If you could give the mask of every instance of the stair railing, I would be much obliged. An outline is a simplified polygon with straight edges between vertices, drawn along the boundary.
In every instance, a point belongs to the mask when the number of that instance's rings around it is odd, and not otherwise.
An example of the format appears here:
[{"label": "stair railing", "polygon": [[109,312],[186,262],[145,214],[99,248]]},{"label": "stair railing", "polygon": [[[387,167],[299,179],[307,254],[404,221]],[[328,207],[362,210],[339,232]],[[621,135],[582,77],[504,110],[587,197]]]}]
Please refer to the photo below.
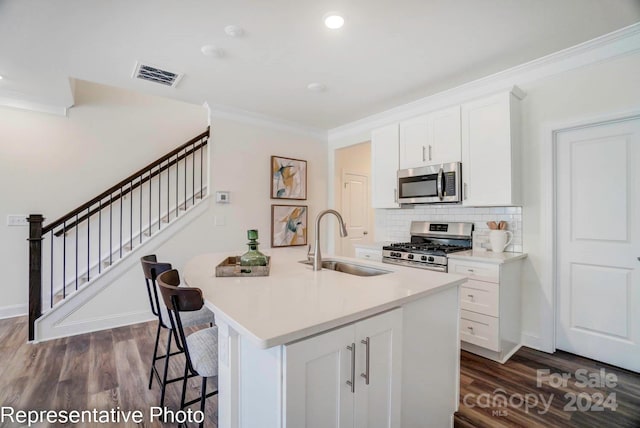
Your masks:
[{"label": "stair railing", "polygon": [[[133,249],[180,215],[207,194],[208,170],[207,143],[211,131],[207,130],[116,184],[92,199],[47,225],[43,224],[45,219],[40,213],[28,216],[29,229],[29,341],[35,338],[35,321],[42,316],[43,308],[49,309],[88,282],[95,278]],[[48,284],[47,290],[43,290],[43,284]]]}]

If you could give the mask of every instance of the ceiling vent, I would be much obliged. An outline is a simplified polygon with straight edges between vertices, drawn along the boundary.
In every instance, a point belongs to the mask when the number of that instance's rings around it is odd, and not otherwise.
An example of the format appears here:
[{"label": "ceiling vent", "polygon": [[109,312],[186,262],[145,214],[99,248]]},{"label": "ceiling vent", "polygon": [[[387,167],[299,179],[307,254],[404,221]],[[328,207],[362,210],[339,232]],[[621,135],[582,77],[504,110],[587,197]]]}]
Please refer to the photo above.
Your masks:
[{"label": "ceiling vent", "polygon": [[164,70],[158,67],[146,64],[138,63],[137,63],[132,77],[156,83],[175,88],[183,76],[183,74]]}]

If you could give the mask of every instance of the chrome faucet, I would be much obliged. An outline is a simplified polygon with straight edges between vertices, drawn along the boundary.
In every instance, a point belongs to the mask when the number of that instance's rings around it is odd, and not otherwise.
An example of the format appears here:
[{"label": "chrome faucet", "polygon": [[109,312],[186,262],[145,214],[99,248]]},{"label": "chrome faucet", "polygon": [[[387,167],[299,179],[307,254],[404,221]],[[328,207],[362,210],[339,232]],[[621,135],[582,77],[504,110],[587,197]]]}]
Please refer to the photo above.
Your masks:
[{"label": "chrome faucet", "polygon": [[339,222],[340,228],[340,236],[345,238],[348,234],[347,231],[346,226],[340,213],[332,209],[327,209],[318,214],[316,221],[314,251],[313,253],[308,254],[308,258],[313,261],[313,270],[315,271],[322,270],[322,261],[320,245],[320,222],[323,216],[327,214],[334,214],[337,218]]}]

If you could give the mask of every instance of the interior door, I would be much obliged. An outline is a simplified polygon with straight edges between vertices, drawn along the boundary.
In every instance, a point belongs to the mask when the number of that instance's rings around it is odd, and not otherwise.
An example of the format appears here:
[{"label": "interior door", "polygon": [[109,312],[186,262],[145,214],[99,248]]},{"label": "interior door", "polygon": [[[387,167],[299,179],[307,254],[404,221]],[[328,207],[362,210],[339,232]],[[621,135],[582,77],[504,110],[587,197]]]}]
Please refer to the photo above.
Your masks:
[{"label": "interior door", "polygon": [[640,141],[640,118],[561,132],[556,139],[557,163],[556,169],[557,185],[557,276],[558,296],[556,334],[557,348],[638,372],[640,368],[640,254]]},{"label": "interior door", "polygon": [[359,243],[366,243],[370,242],[369,221],[370,205],[369,200],[369,180],[367,175],[348,172],[344,172],[342,179],[342,214],[347,227],[348,235],[345,239],[339,239],[342,244],[342,248],[341,255],[355,258],[355,249],[353,245]]}]

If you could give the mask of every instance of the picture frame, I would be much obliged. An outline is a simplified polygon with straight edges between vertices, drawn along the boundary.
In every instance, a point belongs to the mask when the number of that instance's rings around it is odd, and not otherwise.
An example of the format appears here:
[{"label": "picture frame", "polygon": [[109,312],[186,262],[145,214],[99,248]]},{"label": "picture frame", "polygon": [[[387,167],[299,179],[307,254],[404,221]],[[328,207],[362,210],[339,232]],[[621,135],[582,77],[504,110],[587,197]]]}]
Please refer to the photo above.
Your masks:
[{"label": "picture frame", "polygon": [[308,222],[308,206],[304,205],[271,205],[271,248],[281,247],[300,246],[307,246]]},{"label": "picture frame", "polygon": [[307,200],[307,161],[303,160],[279,156],[271,156],[271,199]]}]

